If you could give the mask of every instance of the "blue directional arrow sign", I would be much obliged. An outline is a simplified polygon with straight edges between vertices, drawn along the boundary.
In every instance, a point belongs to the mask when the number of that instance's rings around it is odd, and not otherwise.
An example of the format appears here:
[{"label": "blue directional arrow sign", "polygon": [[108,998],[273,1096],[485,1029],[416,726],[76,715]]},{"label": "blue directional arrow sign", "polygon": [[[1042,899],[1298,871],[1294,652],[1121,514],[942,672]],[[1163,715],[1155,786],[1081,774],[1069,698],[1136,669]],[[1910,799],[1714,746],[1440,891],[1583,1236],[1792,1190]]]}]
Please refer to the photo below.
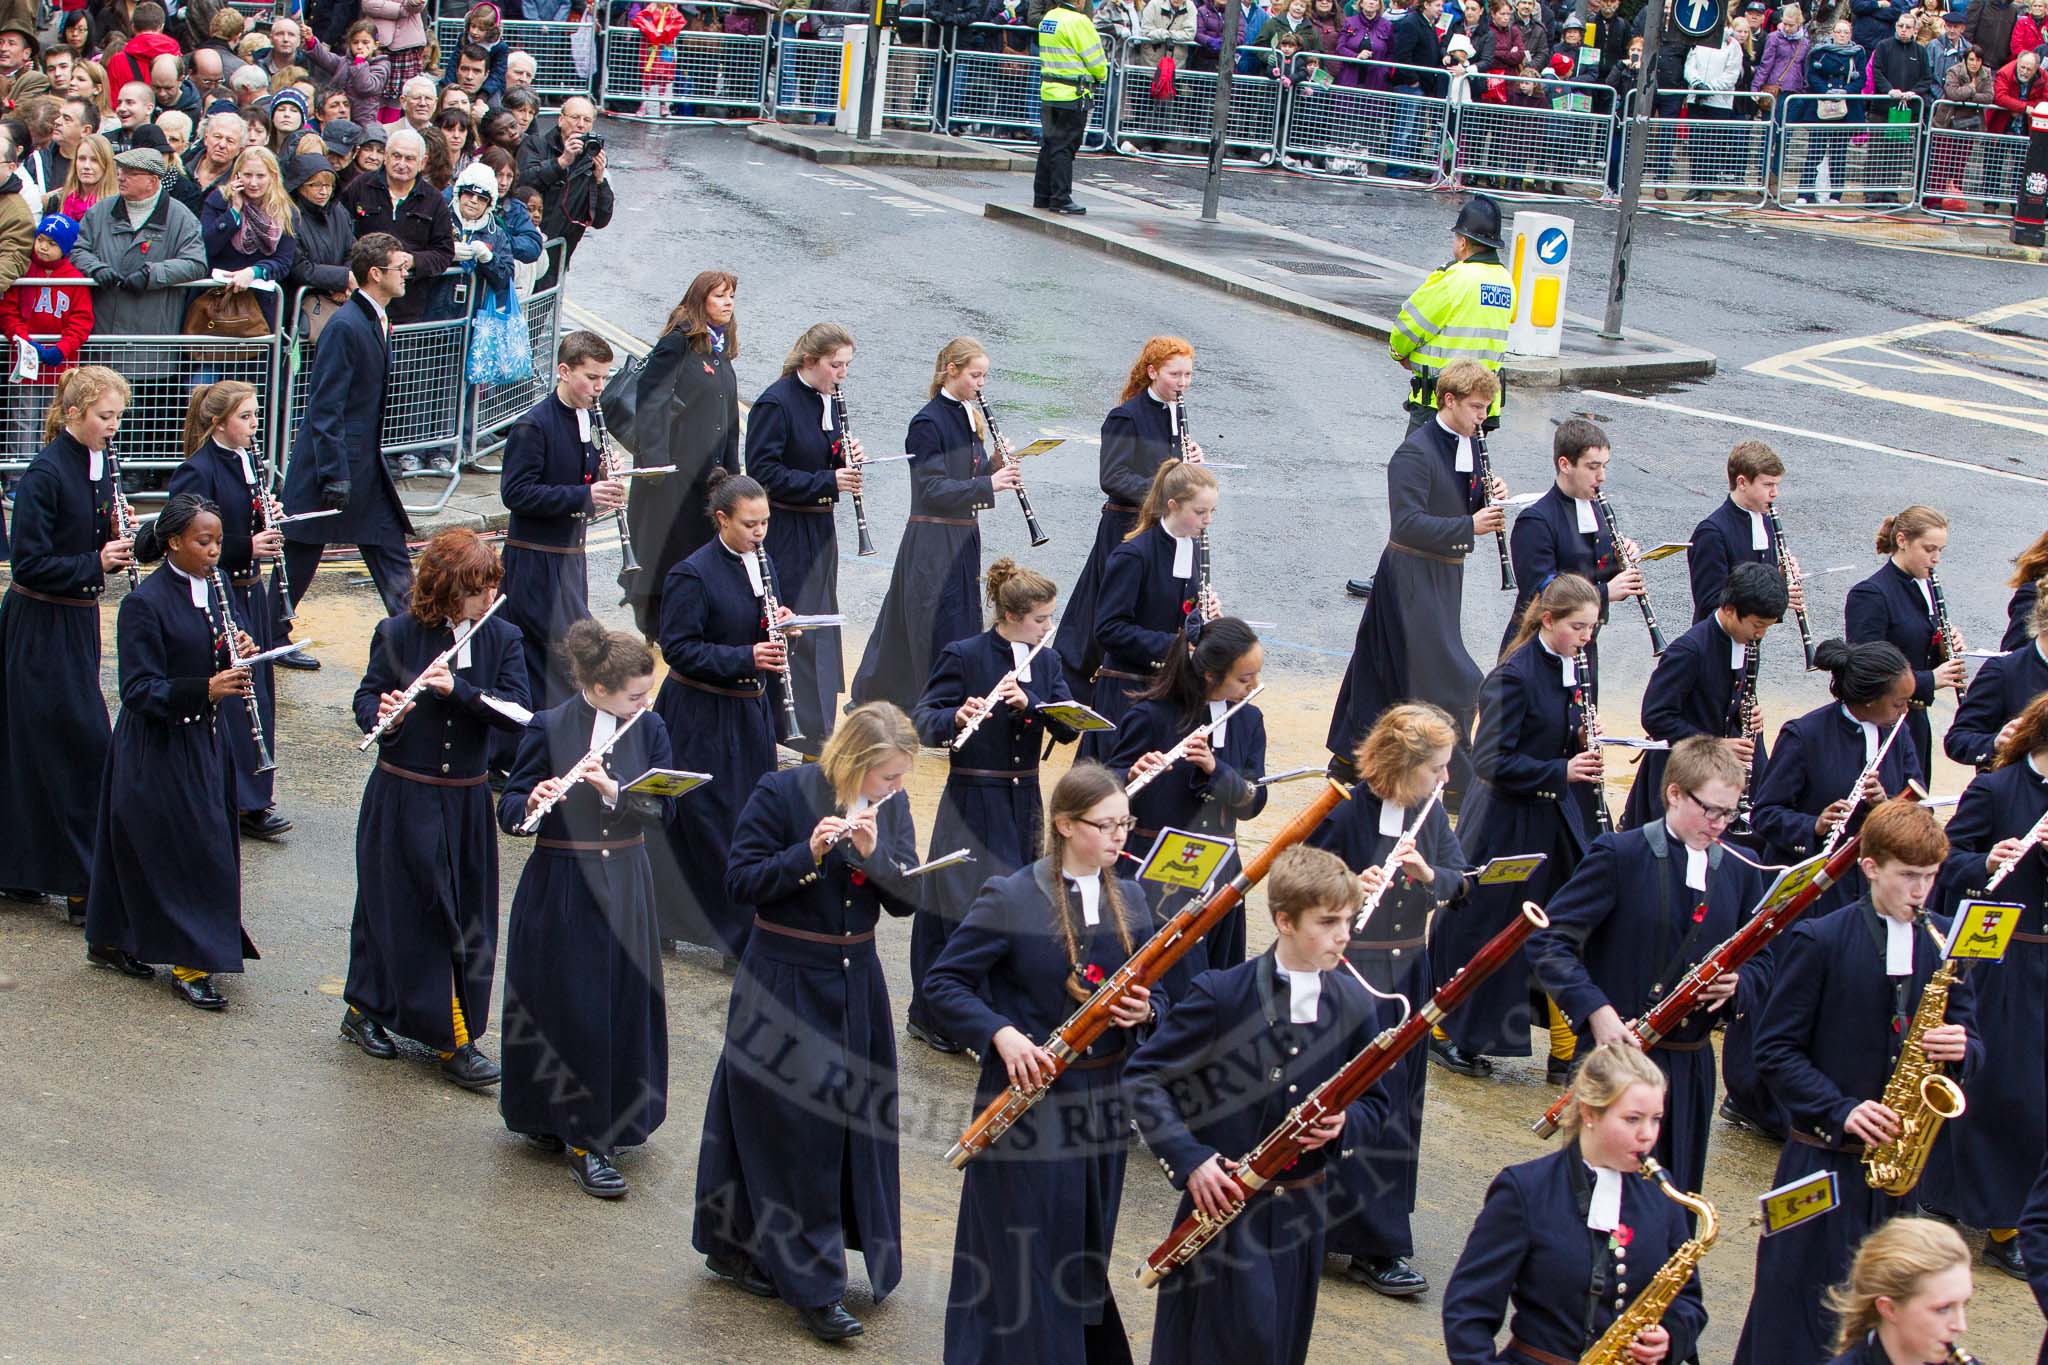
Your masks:
[{"label": "blue directional arrow sign", "polygon": [[1553,265],[1559,264],[1565,256],[1568,244],[1568,237],[1562,230],[1555,228],[1546,228],[1538,236],[1536,242],[1536,252],[1539,259],[1546,264]]},{"label": "blue directional arrow sign", "polygon": [[1693,38],[1704,37],[1712,31],[1719,17],[1719,6],[1716,0],[1680,0],[1675,9],[1675,19],[1682,32]]}]

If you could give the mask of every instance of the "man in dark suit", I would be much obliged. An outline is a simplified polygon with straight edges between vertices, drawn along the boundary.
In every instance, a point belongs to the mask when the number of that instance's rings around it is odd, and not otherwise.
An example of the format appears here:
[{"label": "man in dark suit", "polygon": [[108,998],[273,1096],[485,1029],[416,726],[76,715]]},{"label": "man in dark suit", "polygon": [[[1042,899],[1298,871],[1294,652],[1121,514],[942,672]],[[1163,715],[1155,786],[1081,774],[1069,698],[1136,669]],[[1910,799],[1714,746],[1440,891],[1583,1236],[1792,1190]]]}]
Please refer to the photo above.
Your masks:
[{"label": "man in dark suit", "polygon": [[405,544],[412,527],[380,453],[390,354],[388,307],[405,293],[413,258],[390,233],[377,232],[358,240],[350,252],[350,273],[358,288],[323,330],[312,363],[308,395],[285,480],[283,499],[287,517],[327,509],[339,514],[286,525],[284,558],[294,604],[304,596],[318,568],[325,545],[356,544],[390,615],[405,608],[414,578]]}]

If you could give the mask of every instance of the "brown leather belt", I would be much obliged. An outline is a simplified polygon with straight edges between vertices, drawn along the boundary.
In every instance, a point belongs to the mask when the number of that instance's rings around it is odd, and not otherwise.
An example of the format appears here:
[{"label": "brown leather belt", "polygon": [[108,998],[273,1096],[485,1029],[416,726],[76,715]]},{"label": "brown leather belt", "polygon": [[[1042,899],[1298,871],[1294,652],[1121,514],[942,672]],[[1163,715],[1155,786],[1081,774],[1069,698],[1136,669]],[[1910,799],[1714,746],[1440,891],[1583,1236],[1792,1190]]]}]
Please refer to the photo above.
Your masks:
[{"label": "brown leather belt", "polygon": [[912,514],[906,519],[911,523],[929,524],[962,527],[976,527],[978,522],[974,517],[962,518],[953,518],[919,514]]},{"label": "brown leather belt", "polygon": [[379,759],[376,765],[379,770],[409,781],[431,786],[450,788],[461,788],[482,785],[487,779],[485,774],[480,773],[474,776],[461,778],[434,776],[416,772]]},{"label": "brown leather belt", "polygon": [[1106,665],[1099,667],[1094,677],[1098,679],[1104,677],[1139,682],[1149,682],[1153,680],[1152,675],[1148,674],[1136,674],[1110,668]]},{"label": "brown leather belt", "polygon": [[1269,1187],[1278,1192],[1298,1191],[1312,1188],[1322,1183],[1329,1175],[1326,1167],[1313,1174],[1295,1179],[1270,1181]]},{"label": "brown leather belt", "polygon": [[1686,1042],[1675,1042],[1667,1039],[1659,1041],[1656,1045],[1660,1049],[1677,1052],[1697,1052],[1707,1047],[1710,1040],[1704,1038]]},{"label": "brown leather belt", "polygon": [[1797,1129],[1789,1129],[1787,1135],[1789,1139],[1799,1144],[1826,1151],[1859,1156],[1864,1152],[1864,1144],[1858,1141],[1845,1141],[1835,1144],[1830,1144],[1811,1134]]},{"label": "brown leather belt", "polygon": [[748,699],[758,698],[764,695],[763,686],[758,683],[750,690],[723,687],[707,683],[679,674],[669,674],[679,683],[693,689],[724,696]]},{"label": "brown leather belt", "polygon": [[514,548],[528,551],[565,556],[580,555],[585,553],[585,546],[581,543],[569,546],[559,546],[521,540],[506,539],[503,543],[506,548]]},{"label": "brown leather belt", "polygon": [[1134,516],[1138,515],[1141,509],[1136,506],[1123,504],[1112,501],[1105,501],[1101,510],[1105,513],[1116,513]]},{"label": "brown leather belt", "polygon": [[1034,766],[1018,770],[993,770],[953,766],[949,773],[954,776],[1002,780],[1010,780],[1028,777],[1035,779],[1039,770]]},{"label": "brown leather belt", "polygon": [[231,585],[238,588],[248,588],[260,585],[263,580],[261,571],[247,576],[237,576],[230,579]]},{"label": "brown leather belt", "polygon": [[1427,942],[1426,936],[1420,936],[1408,939],[1388,941],[1352,940],[1350,947],[1361,950],[1374,951],[1404,950],[1425,947]]},{"label": "brown leather belt", "polygon": [[601,841],[585,841],[542,838],[536,841],[539,848],[575,852],[605,852],[640,847],[645,843],[644,836],[636,836],[629,839]]},{"label": "brown leather belt", "polygon": [[32,600],[54,605],[83,608],[93,608],[97,606],[97,598],[71,598],[47,594],[26,588],[17,583],[11,583],[8,589]]},{"label": "brown leather belt", "polygon": [[1100,1057],[1086,1057],[1071,1063],[1068,1070],[1098,1070],[1114,1065],[1124,1060],[1129,1049],[1120,1049],[1113,1054]]},{"label": "brown leather belt", "polygon": [[1510,1337],[1507,1349],[1509,1354],[1518,1355],[1538,1365],[1577,1365],[1577,1361],[1530,1346],[1517,1337]]},{"label": "brown leather belt", "polygon": [[877,937],[873,929],[859,934],[834,935],[802,930],[769,922],[757,915],[752,924],[756,930],[801,941],[831,945],[853,945],[872,942]]},{"label": "brown leather belt", "polygon": [[1387,549],[1403,554],[1449,565],[1462,566],[1466,560],[1461,556],[1448,556],[1411,547],[1396,542],[1388,541]]},{"label": "brown leather belt", "polygon": [[2011,941],[2037,944],[2048,943],[2048,934],[2036,934],[2015,930],[2011,936]]},{"label": "brown leather belt", "polygon": [[791,504],[771,500],[771,507],[775,510],[801,514],[829,514],[833,509],[832,504],[819,504],[801,505]]}]

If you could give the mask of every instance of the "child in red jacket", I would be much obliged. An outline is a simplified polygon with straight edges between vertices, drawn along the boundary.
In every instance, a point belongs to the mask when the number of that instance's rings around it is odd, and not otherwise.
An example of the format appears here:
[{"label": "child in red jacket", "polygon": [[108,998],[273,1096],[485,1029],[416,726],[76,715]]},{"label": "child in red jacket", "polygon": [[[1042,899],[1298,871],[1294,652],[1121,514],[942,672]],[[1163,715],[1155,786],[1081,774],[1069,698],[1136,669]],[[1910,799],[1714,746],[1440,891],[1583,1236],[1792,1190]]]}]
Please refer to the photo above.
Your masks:
[{"label": "child in red jacket", "polygon": [[[9,344],[4,370],[11,372],[14,340],[26,339],[35,346],[41,364],[36,383],[53,384],[59,369],[76,360],[93,327],[94,313],[91,290],[80,270],[68,259],[80,230],[77,221],[60,214],[49,214],[38,222],[30,267],[25,273],[26,279],[79,279],[78,286],[18,283],[0,295],[0,330]],[[54,343],[35,339],[56,336]]]}]

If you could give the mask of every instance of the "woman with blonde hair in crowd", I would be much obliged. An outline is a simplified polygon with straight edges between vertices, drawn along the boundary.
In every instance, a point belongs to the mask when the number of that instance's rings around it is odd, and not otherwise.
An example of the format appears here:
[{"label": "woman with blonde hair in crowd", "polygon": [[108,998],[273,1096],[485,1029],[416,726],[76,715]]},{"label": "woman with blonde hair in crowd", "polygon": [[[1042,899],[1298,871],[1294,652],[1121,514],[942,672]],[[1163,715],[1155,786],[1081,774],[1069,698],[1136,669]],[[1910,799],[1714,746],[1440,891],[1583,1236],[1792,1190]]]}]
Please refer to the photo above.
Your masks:
[{"label": "woman with blonde hair in crowd", "polygon": [[1965,1307],[1974,1294],[1968,1246],[1954,1228],[1927,1217],[1897,1217],[1874,1230],[1858,1247],[1847,1280],[1829,1291],[1826,1305],[1837,1315],[1836,1356],[1830,1365],[1948,1365],[1967,1326]]},{"label": "woman with blonde hair in crowd", "polygon": [[116,192],[114,153],[107,137],[94,133],[81,138],[62,187],[51,191],[45,199],[45,213],[60,213],[76,222],[82,221],[87,211],[100,200]]},{"label": "woman with blonde hair in crowd", "polygon": [[[209,192],[199,218],[209,266],[228,275],[225,286],[231,293],[253,289],[261,282],[282,284],[296,257],[296,210],[274,155],[264,147],[250,147],[239,154],[232,175]],[[258,289],[257,297],[267,321],[275,326],[278,289]]]}]

